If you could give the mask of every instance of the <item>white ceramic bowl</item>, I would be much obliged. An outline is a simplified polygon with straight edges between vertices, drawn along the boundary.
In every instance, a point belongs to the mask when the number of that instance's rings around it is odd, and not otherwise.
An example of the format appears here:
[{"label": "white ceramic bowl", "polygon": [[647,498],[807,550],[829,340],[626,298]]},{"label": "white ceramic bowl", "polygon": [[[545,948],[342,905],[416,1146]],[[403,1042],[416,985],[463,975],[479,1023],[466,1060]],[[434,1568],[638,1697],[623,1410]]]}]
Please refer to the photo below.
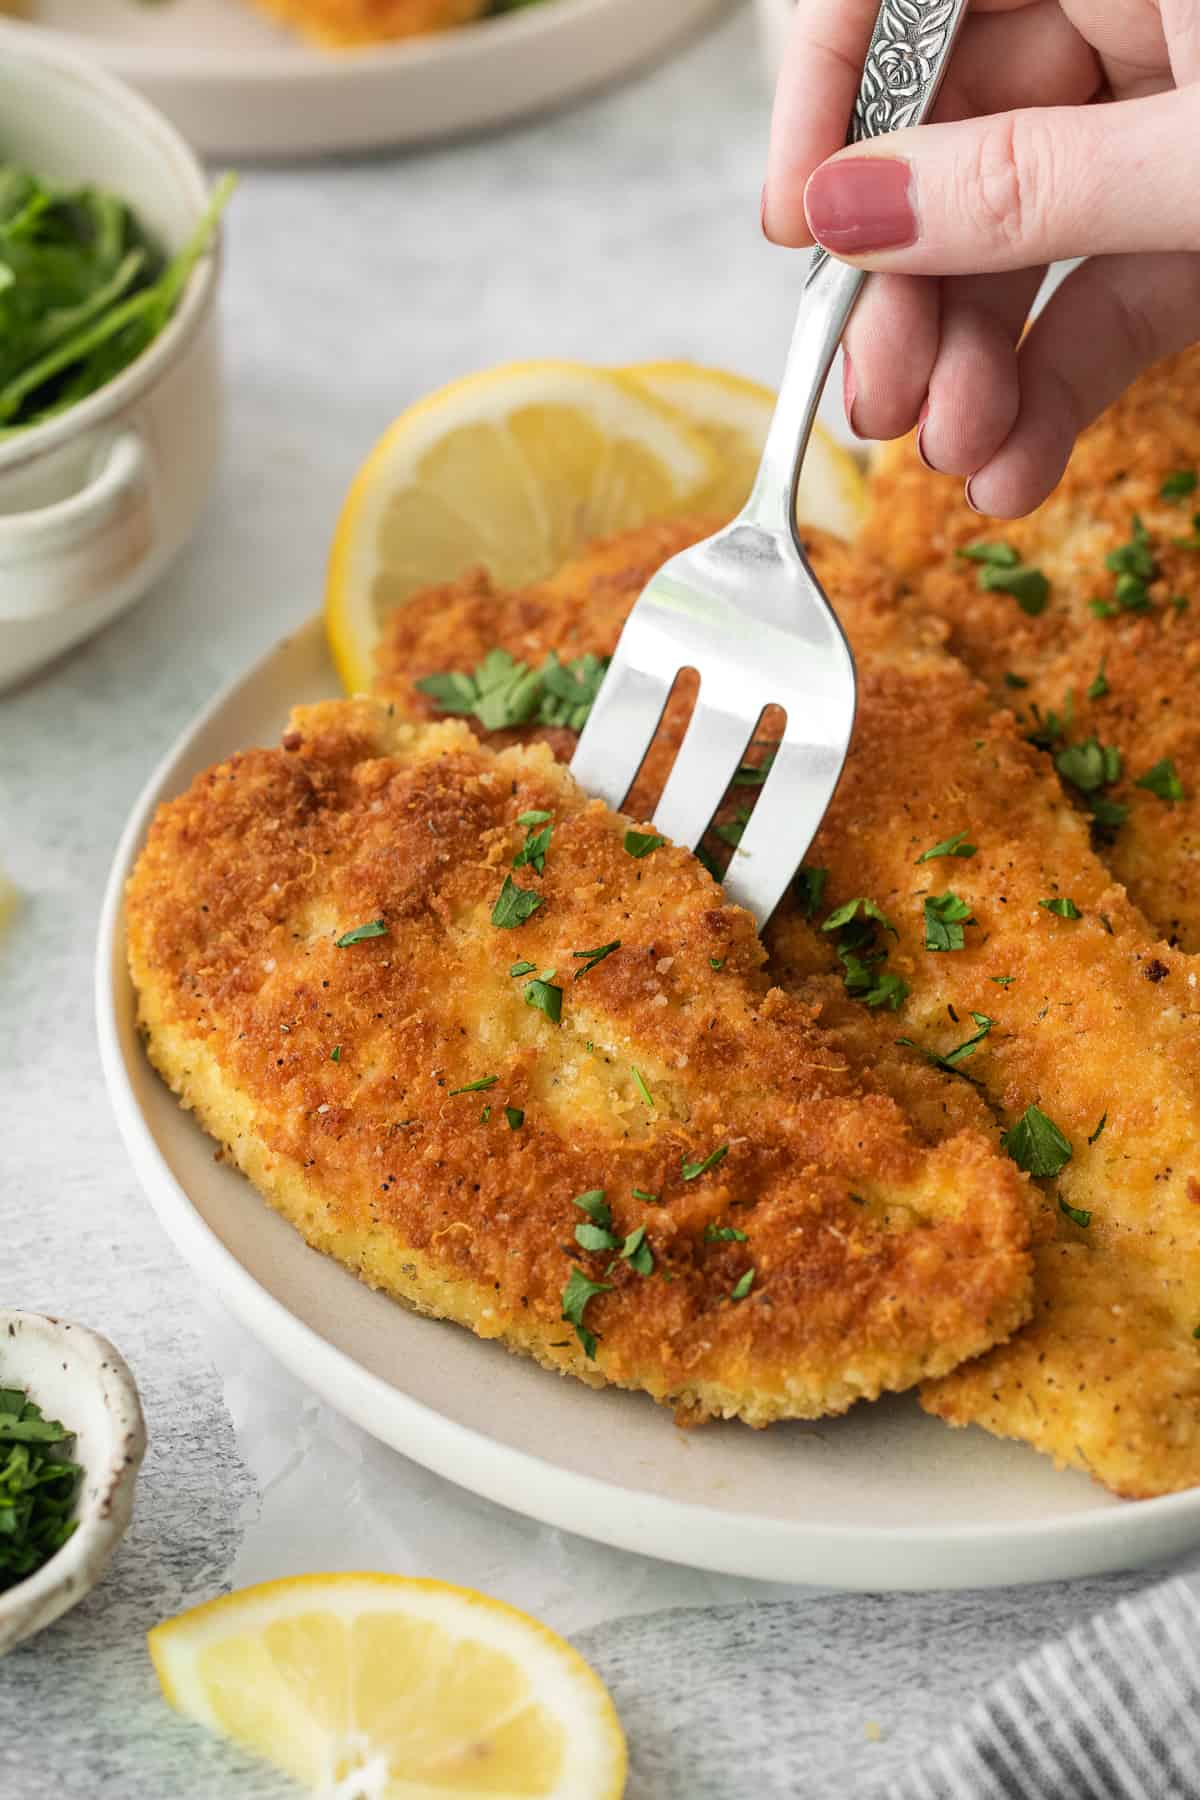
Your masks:
[{"label": "white ceramic bowl", "polygon": [[71,1608],[98,1582],[130,1520],[137,1475],[145,1449],[144,1421],[133,1377],[119,1353],[106,1339],[83,1327],[30,1312],[0,1311],[0,1386],[24,1388],[46,1417],[59,1420],[76,1438],[70,1455],[85,1468],[76,1507],[77,1527],[65,1545],[33,1574],[0,1594],[0,1656]]},{"label": "white ceramic bowl", "polygon": [[[209,486],[218,448],[219,378],[216,312],[217,256],[210,253],[196,268],[174,317],[142,356],[96,394],[45,423],[0,440],[0,687],[10,685],[87,635],[142,595],[161,574],[191,532]],[[209,192],[202,169],[173,126],[122,84],[23,26],[0,23],[0,114],[3,154],[59,185],[98,184],[125,198],[168,253],[182,247],[201,216]]]}]

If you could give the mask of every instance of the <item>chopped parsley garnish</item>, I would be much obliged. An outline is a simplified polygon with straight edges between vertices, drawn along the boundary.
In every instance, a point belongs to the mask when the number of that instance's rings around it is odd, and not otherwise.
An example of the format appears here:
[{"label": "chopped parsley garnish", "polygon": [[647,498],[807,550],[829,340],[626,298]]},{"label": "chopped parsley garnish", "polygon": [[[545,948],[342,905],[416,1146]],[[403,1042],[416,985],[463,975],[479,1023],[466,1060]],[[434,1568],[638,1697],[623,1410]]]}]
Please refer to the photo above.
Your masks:
[{"label": "chopped parsley garnish", "polygon": [[525,1115],[523,1110],[512,1106],[506,1106],[504,1110],[507,1123],[510,1129],[515,1132],[523,1126]]},{"label": "chopped parsley garnish", "polygon": [[924,914],[925,948],[929,951],[940,952],[957,951],[965,948],[964,925],[975,922],[969,905],[950,890],[941,895],[927,895],[924,901]]},{"label": "chopped parsley garnish", "polygon": [[994,1022],[990,1017],[973,1011],[970,1015],[978,1028],[975,1034],[945,1054],[934,1052],[906,1037],[897,1039],[897,1043],[920,1051],[933,1065],[951,1073],[956,1072],[958,1064],[970,1057],[978,1046],[989,1034]]},{"label": "chopped parsley garnish", "polygon": [[555,971],[547,971],[544,975],[529,982],[523,991],[525,1004],[542,1012],[551,1022],[558,1024],[561,1020],[563,993],[562,987],[551,984],[549,977]]},{"label": "chopped parsley garnish", "polygon": [[1015,548],[1006,542],[979,540],[957,550],[956,554],[960,559],[967,560],[991,567],[1002,568],[1014,568],[1020,565],[1020,557]]},{"label": "chopped parsley garnish", "polygon": [[1054,758],[1056,768],[1062,777],[1086,795],[1121,779],[1122,759],[1120,749],[1113,745],[1103,746],[1095,736],[1083,742],[1066,746]]},{"label": "chopped parsley garnish", "polygon": [[515,963],[510,967],[509,975],[514,978],[533,973],[536,968],[536,964],[527,960],[522,960]]},{"label": "chopped parsley garnish", "polygon": [[1035,1105],[1030,1105],[1021,1117],[1000,1137],[1000,1144],[1020,1169],[1037,1178],[1054,1177],[1072,1157],[1071,1142],[1045,1113]]},{"label": "chopped parsley garnish", "polygon": [[1086,691],[1088,699],[1095,700],[1106,696],[1111,692],[1110,685],[1106,673],[1106,658],[1102,658],[1096,674]]},{"label": "chopped parsley garnish", "polygon": [[588,1359],[595,1360],[597,1337],[583,1325],[583,1315],[588,1304],[593,1297],[611,1291],[611,1284],[592,1282],[583,1271],[573,1266],[562,1294],[562,1319],[574,1326],[578,1339]]},{"label": "chopped parsley garnish", "polygon": [[1065,737],[1072,724],[1074,715],[1074,690],[1068,690],[1065,696],[1062,716],[1052,709],[1043,716],[1041,709],[1036,703],[1031,704],[1031,712],[1035,721],[1035,728],[1028,736],[1030,742],[1043,749],[1049,749],[1057,742]]},{"label": "chopped parsley garnish", "polygon": [[839,930],[854,921],[861,907],[863,919],[875,920],[894,936],[898,936],[895,927],[874,901],[868,898],[858,897],[847,902],[829,914],[821,926],[824,932]]},{"label": "chopped parsley garnish", "polygon": [[1193,535],[1189,537],[1177,537],[1172,540],[1176,547],[1189,550],[1195,550],[1200,549],[1200,513],[1195,513],[1192,519]]},{"label": "chopped parsley garnish", "polygon": [[729,1145],[725,1144],[711,1151],[703,1160],[696,1162],[683,1161],[681,1171],[683,1180],[690,1181],[698,1178],[720,1163],[727,1156]]},{"label": "chopped parsley garnish", "polygon": [[62,1456],[62,1448],[73,1435],[59,1421],[47,1419],[23,1389],[0,1387],[0,1593],[37,1571],[70,1538],[76,1527],[73,1510],[83,1473],[81,1465]]},{"label": "chopped parsley garnish", "polygon": [[712,826],[713,834],[723,842],[735,849],[739,846],[751,815],[747,809],[739,807],[733,819]]},{"label": "chopped parsley garnish", "polygon": [[605,1202],[605,1189],[596,1189],[587,1191],[573,1198],[572,1204],[588,1215],[595,1223],[602,1225],[611,1225],[611,1210]]},{"label": "chopped parsley garnish", "polygon": [[797,901],[804,917],[811,919],[820,908],[829,874],[827,869],[802,865],[794,880],[794,890]]},{"label": "chopped parsley garnish", "polygon": [[585,959],[585,966],[575,972],[574,979],[578,980],[621,946],[621,940],[612,940],[611,942],[593,949],[572,951],[573,959]]},{"label": "chopped parsley garnish", "polygon": [[888,951],[877,939],[877,925],[896,936],[896,929],[874,901],[859,896],[831,913],[823,923],[822,930],[838,932],[837,955],[842,964],[847,993],[872,1007],[883,1006],[896,1011],[909,993],[908,986],[899,976],[881,971],[878,966],[886,960]]},{"label": "chopped parsley garnish", "polygon": [[573,1236],[584,1250],[597,1251],[617,1248],[620,1241],[611,1231],[611,1211],[604,1198],[604,1189],[588,1191],[574,1198],[572,1204],[585,1213],[590,1223],[577,1225]]},{"label": "chopped parsley garnish", "polygon": [[499,648],[489,652],[473,672],[445,672],[431,674],[415,683],[418,689],[432,698],[442,712],[474,716],[486,730],[498,730],[535,722],[545,725],[563,725],[579,732],[587,720],[609,662],[590,654],[563,665],[552,652],[536,671]]},{"label": "chopped parsley garnish", "polygon": [[1006,686],[1011,689],[1018,690],[1028,688],[1030,684],[1028,679],[1012,671],[1006,671],[1003,678]]},{"label": "chopped parsley garnish", "polygon": [[654,1267],[654,1257],[649,1245],[645,1241],[646,1227],[642,1225],[637,1227],[625,1237],[620,1253],[621,1257],[629,1262],[635,1273],[647,1277],[652,1274]]},{"label": "chopped parsley garnish", "polygon": [[348,931],[335,941],[335,948],[346,948],[363,941],[387,935],[389,928],[383,919],[378,918],[367,922]]},{"label": "chopped parsley garnish", "polygon": [[492,1110],[490,1105],[486,1104],[482,1107],[480,1114],[480,1123],[487,1124],[490,1120]]},{"label": "chopped parsley garnish", "polygon": [[748,1296],[753,1286],[755,1278],[755,1269],[752,1265],[739,1279],[732,1289],[730,1295],[731,1300],[739,1301]]},{"label": "chopped parsley garnish", "polygon": [[654,1108],[655,1102],[642,1073],[636,1066],[631,1065],[631,1074],[640,1096],[647,1107]]},{"label": "chopped parsley garnish", "polygon": [[731,785],[738,786],[756,787],[763,785],[774,763],[777,753],[776,748],[769,748],[760,765],[743,764],[739,767],[732,778]]},{"label": "chopped parsley garnish", "polygon": [[661,1196],[635,1187],[631,1191],[633,1197],[644,1202],[654,1204],[661,1204]]},{"label": "chopped parsley garnish", "polygon": [[748,1242],[746,1233],[738,1228],[727,1226],[718,1226],[711,1222],[706,1225],[703,1236],[706,1242]]},{"label": "chopped parsley garnish", "polygon": [[449,1091],[448,1097],[454,1097],[458,1095],[485,1091],[496,1085],[500,1078],[496,1075],[487,1075],[473,1082]]},{"label": "chopped parsley garnish", "polygon": [[341,1059],[341,1046],[337,1045],[331,1050],[329,1060],[335,1063],[340,1063]]},{"label": "chopped parsley garnish", "polygon": [[574,1233],[575,1238],[580,1247],[587,1251],[593,1252],[618,1248],[620,1241],[610,1230],[605,1227],[588,1223],[576,1225]]},{"label": "chopped parsley garnish", "polygon": [[636,859],[642,858],[664,844],[666,840],[662,836],[652,833],[643,833],[630,828],[624,834],[624,849],[628,854]]},{"label": "chopped parsley garnish", "polygon": [[1084,1209],[1076,1208],[1068,1204],[1060,1195],[1058,1201],[1060,1212],[1077,1226],[1085,1229],[1090,1225],[1092,1218],[1092,1211]]},{"label": "chopped parsley garnish", "polygon": [[517,824],[527,827],[543,824],[551,819],[552,815],[549,811],[541,810],[530,810],[517,816]]},{"label": "chopped parsley garnish", "polygon": [[725,962],[725,958],[718,958],[709,956],[709,962],[710,966],[714,971],[719,972],[724,966]]},{"label": "chopped parsley garnish", "polygon": [[1173,471],[1166,476],[1159,490],[1159,498],[1168,501],[1176,501],[1188,497],[1197,490],[1198,474],[1195,469]]},{"label": "chopped parsley garnish", "polygon": [[1190,598],[1181,594],[1175,594],[1168,597],[1168,604],[1175,610],[1180,612],[1187,609],[1190,605]]},{"label": "chopped parsley garnish", "polygon": [[967,831],[963,829],[925,851],[915,860],[917,865],[930,861],[946,857],[968,858],[976,854],[977,847],[967,842]]},{"label": "chopped parsley garnish", "polygon": [[1107,1111],[1105,1110],[1102,1114],[1100,1119],[1093,1133],[1088,1136],[1087,1141],[1089,1146],[1098,1141],[1105,1128],[1107,1120]]},{"label": "chopped parsley garnish", "polygon": [[978,584],[983,591],[1003,591],[1016,599],[1022,611],[1028,616],[1035,617],[1044,612],[1049,598],[1050,582],[1040,569],[1021,565],[1010,567],[990,564],[980,568]]},{"label": "chopped parsley garnish", "polygon": [[1102,603],[1092,602],[1092,610],[1100,616],[1110,616],[1113,611],[1145,612],[1150,606],[1148,585],[1157,575],[1157,566],[1149,545],[1149,534],[1141,518],[1134,514],[1129,541],[1109,552],[1105,558],[1105,567],[1117,577],[1114,588],[1115,608],[1110,603],[1105,611],[1101,611]]},{"label": "chopped parsley garnish", "polygon": [[531,866],[538,875],[544,873],[545,857],[550,844],[553,830],[553,824],[547,824],[540,830],[528,829],[524,844],[513,860],[512,867]]},{"label": "chopped parsley garnish", "polygon": [[1185,798],[1185,790],[1172,759],[1162,759],[1137,780],[1135,785],[1150,792],[1170,804]]},{"label": "chopped parsley garnish", "polygon": [[1006,988],[1014,982],[1015,976],[1010,974],[991,977],[992,982]]},{"label": "chopped parsley garnish", "polygon": [[1071,897],[1063,896],[1061,897],[1045,898],[1038,901],[1038,907],[1064,919],[1076,920],[1084,916]]},{"label": "chopped parsley garnish", "polygon": [[491,916],[491,923],[498,928],[513,928],[525,922],[537,908],[543,904],[543,897],[515,883],[510,875],[506,875],[501,891],[494,905]]}]

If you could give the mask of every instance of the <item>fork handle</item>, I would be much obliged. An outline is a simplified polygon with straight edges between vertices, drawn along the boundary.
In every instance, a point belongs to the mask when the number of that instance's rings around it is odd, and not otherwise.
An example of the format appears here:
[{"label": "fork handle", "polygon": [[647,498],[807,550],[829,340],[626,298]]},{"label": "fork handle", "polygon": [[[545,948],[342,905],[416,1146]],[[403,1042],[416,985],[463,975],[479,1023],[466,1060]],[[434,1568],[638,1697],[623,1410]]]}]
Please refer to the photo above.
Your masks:
[{"label": "fork handle", "polygon": [[[845,263],[818,247],[812,256],[778,398],[746,516],[758,525],[795,534],[795,498],[803,459],[833,358],[866,277],[865,272]],[[968,0],[882,0],[866,56],[864,70],[847,137],[851,144],[923,122],[933,106],[968,6]]]}]

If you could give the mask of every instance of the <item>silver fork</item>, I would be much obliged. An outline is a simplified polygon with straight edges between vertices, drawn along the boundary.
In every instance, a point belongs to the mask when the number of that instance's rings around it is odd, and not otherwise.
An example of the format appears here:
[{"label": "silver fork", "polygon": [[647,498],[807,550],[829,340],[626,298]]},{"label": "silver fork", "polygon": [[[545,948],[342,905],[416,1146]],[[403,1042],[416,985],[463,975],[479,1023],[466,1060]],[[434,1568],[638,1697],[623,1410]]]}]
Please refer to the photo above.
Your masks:
[{"label": "silver fork", "polygon": [[[625,625],[612,661],[572,759],[571,770],[584,788],[619,809],[635,778],[680,669],[693,667],[701,677],[697,704],[654,815],[655,827],[669,838],[695,848],[746,753],[765,705],[784,707],[786,725],[772,766],[723,880],[727,894],[765,923],[797,870],[834,793],[847,752],[855,715],[856,685],[852,653],[828,599],[807,564],[795,533],[795,500],[801,465],[832,360],[865,276],[819,249],[812,258],[774,415],[751,497],[732,525],[670,559],[643,590]],[[849,138],[857,141],[924,120],[936,96],[969,0],[884,0],[871,38]]]}]

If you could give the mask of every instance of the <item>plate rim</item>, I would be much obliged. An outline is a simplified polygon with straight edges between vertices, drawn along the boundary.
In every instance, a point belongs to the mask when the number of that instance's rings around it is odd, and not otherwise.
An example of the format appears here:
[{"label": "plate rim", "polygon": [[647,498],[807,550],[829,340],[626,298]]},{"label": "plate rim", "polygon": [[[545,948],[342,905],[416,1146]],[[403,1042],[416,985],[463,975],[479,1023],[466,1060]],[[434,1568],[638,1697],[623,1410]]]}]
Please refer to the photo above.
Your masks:
[{"label": "plate rim", "polygon": [[[118,992],[130,983],[124,955],[124,887],[156,806],[182,789],[176,770],[205,731],[240,693],[266,679],[277,659],[304,639],[322,639],[325,622],[318,612],[278,639],[223,685],[177,735],[138,793],[120,835],[105,884],[96,943],[94,999],[101,1068],[119,1132],[141,1187],[163,1229],[190,1268],[292,1375],[369,1434],[458,1486],[548,1525],[634,1553],[717,1573],[856,1591],[926,1591],[1014,1585],[1128,1569],[1170,1558],[1200,1543],[1200,1488],[1107,1507],[997,1525],[841,1525],[714,1509],[580,1473],[498,1440],[439,1411],[362,1364],[265,1288],[209,1225],[167,1163],[138,1101],[122,1046]],[[832,1575],[824,1562],[832,1548],[859,1556],[858,1568]],[[389,1410],[407,1422],[404,1432],[384,1430]],[[994,1567],[981,1575],[972,1553],[982,1553]],[[889,1560],[908,1551],[909,1565],[893,1570]],[[929,1557],[940,1553],[945,1566],[932,1573]],[[786,1553],[787,1568],[777,1567],[772,1554]],[[1026,1573],[1011,1561],[1026,1554]]]}]

